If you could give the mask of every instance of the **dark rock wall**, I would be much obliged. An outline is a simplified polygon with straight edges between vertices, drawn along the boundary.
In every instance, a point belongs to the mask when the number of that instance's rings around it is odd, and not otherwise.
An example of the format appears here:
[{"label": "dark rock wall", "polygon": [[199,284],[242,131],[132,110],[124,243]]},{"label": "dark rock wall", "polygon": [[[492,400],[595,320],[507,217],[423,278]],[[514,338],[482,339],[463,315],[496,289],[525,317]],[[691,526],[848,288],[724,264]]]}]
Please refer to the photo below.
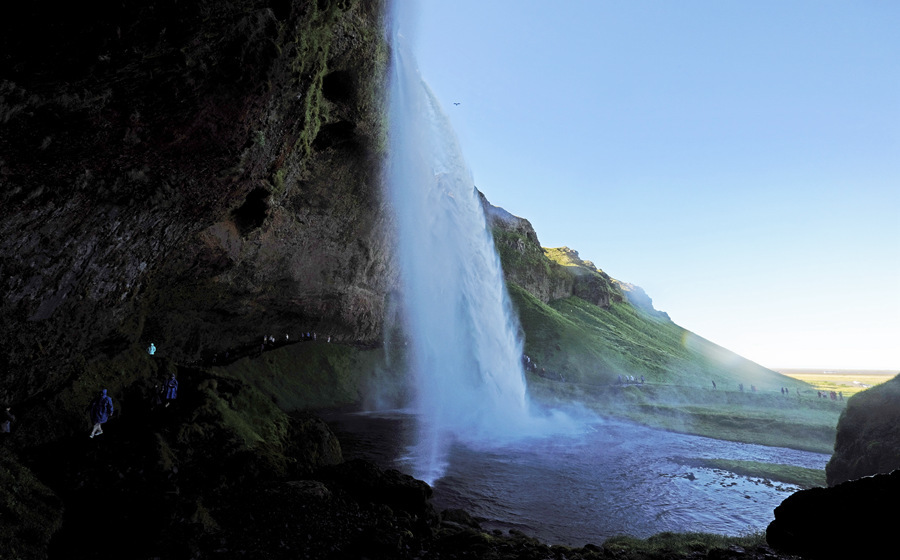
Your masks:
[{"label": "dark rock wall", "polygon": [[189,361],[270,334],[316,330],[343,340],[379,340],[385,294],[392,283],[379,169],[384,140],[380,94],[387,58],[381,30],[382,2],[345,0],[216,2],[167,0],[141,3],[99,2],[76,6],[40,1],[3,8],[0,23],[0,335],[0,399],[15,403],[71,382],[85,364],[154,341],[165,357]]},{"label": "dark rock wall", "polygon": [[891,506],[900,498],[900,469],[890,474],[882,474],[846,482],[827,488],[814,488],[795,492],[774,509],[775,518],[767,528],[766,539],[771,546],[782,552],[799,556],[804,559],[831,560],[854,558],[896,558],[896,514]]},{"label": "dark rock wall", "polygon": [[885,383],[857,394],[850,398],[838,422],[834,453],[826,468],[827,484],[831,486],[847,481],[880,473],[888,473],[900,468],[900,375]]}]

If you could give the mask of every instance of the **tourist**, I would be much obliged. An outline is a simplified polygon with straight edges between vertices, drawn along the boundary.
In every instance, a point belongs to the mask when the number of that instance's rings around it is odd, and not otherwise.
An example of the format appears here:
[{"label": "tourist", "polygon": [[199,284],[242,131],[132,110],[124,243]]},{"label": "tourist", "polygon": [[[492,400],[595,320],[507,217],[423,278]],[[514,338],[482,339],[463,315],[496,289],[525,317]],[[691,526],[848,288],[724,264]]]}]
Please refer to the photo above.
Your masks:
[{"label": "tourist", "polygon": [[717,388],[716,384],[714,380],[712,380],[712,385],[715,391]]},{"label": "tourist", "polygon": [[153,411],[157,410],[158,408],[162,406],[163,400],[164,389],[161,385],[157,383],[153,387],[150,404],[150,409]]},{"label": "tourist", "polygon": [[4,409],[4,414],[2,423],[0,423],[0,433],[11,433],[11,423],[16,420],[15,416],[11,412],[11,407],[7,406]]},{"label": "tourist", "polygon": [[152,341],[147,349],[148,352],[151,356],[155,354],[156,350],[156,347]]},{"label": "tourist", "polygon": [[114,409],[112,399],[107,394],[107,389],[103,389],[91,403],[89,407],[93,428],[90,437],[92,438],[103,433],[102,424],[108,421],[113,413]]},{"label": "tourist", "polygon": [[165,407],[167,407],[177,398],[178,384],[175,373],[172,373],[169,379],[166,383],[165,388],[165,398],[166,402]]}]

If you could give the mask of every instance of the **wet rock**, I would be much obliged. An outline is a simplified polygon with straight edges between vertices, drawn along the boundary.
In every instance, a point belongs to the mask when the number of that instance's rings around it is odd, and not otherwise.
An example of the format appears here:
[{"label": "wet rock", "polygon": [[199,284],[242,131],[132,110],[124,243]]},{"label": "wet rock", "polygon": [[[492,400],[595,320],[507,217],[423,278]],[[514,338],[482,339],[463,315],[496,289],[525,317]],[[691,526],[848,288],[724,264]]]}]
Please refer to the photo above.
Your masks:
[{"label": "wet rock", "polygon": [[291,419],[292,436],[287,453],[296,459],[295,468],[300,474],[307,474],[321,467],[339,464],[343,459],[340,444],[336,437],[327,424],[319,418],[308,415],[295,415]]},{"label": "wet rock", "polygon": [[318,481],[305,480],[299,481],[289,481],[284,484],[307,500],[329,500],[332,496],[330,490],[322,483]]},{"label": "wet rock", "polygon": [[459,525],[476,529],[481,529],[480,525],[477,520],[464,510],[456,508],[442,511],[440,517],[442,522],[451,522]]},{"label": "wet rock", "polygon": [[432,524],[439,519],[430,501],[433,491],[428,484],[393,469],[384,470],[369,462],[361,460],[352,460],[321,471],[318,476],[324,480],[333,482],[339,485],[358,501],[387,504],[393,510],[406,512],[423,523]]}]

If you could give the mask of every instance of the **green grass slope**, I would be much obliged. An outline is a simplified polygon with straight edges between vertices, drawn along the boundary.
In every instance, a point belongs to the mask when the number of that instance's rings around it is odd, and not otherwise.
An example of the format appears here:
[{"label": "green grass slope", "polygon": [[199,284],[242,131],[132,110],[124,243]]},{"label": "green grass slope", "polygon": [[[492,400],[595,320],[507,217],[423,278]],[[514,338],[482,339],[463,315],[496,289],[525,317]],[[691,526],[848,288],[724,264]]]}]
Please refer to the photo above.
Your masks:
[{"label": "green grass slope", "polygon": [[810,389],[807,384],[762,367],[684,329],[666,318],[644,312],[625,302],[613,302],[606,309],[590,304],[574,296],[544,304],[519,287],[511,285],[510,292],[525,334],[525,352],[541,366],[568,381],[601,384],[618,382],[618,375],[644,376],[647,382],[674,385],[712,387],[713,380],[722,389],[737,389],[742,382],[748,392],[755,385],[759,391],[780,391],[781,387],[804,391]]},{"label": "green grass slope", "polygon": [[[530,393],[537,402],[556,405],[577,401],[601,414],[627,418],[647,425],[717,438],[830,453],[834,444],[835,426],[844,403],[819,398],[812,386],[760,366],[678,326],[663,315],[638,309],[626,301],[614,302],[604,309],[573,296],[545,304],[520,287],[512,284],[508,287],[525,337],[525,352],[537,366],[528,372]],[[619,376],[644,377],[645,383],[621,383]]]}]

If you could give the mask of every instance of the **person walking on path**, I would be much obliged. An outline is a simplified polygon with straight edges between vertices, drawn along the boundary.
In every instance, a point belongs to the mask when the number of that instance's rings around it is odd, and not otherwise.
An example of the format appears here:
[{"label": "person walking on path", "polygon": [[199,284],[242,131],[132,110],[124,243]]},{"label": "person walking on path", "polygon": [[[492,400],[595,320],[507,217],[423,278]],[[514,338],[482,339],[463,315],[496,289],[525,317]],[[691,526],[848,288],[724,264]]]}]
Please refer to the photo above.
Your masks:
[{"label": "person walking on path", "polygon": [[109,420],[113,413],[114,409],[112,399],[107,394],[107,390],[103,389],[91,403],[89,408],[93,427],[90,437],[92,438],[103,433],[102,424]]},{"label": "person walking on path", "polygon": [[165,387],[165,393],[166,407],[168,407],[172,401],[174,401],[177,397],[178,386],[178,382],[176,378],[175,373],[172,373],[170,377],[167,381]]},{"label": "person walking on path", "polygon": [[0,433],[11,433],[11,423],[16,420],[15,416],[11,412],[11,407],[5,405],[4,409],[4,413],[2,417],[2,422],[0,422]]}]

